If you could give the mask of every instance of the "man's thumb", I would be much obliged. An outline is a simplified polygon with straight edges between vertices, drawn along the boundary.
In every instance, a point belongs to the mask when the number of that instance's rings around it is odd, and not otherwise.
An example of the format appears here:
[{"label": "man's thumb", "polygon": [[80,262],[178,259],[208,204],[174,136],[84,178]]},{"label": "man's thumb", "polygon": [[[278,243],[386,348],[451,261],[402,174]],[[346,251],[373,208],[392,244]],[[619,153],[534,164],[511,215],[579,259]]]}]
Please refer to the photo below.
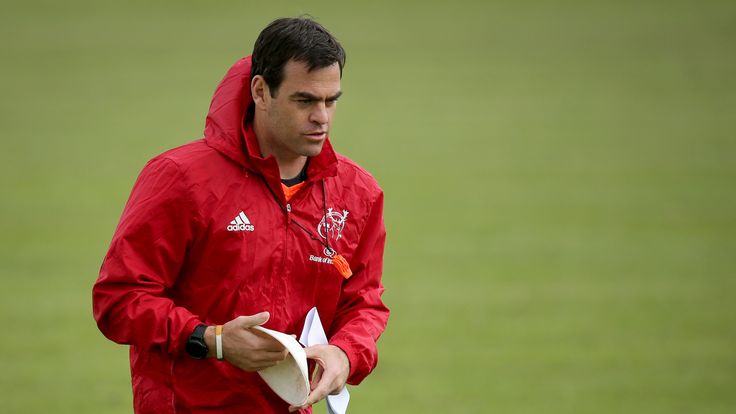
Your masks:
[{"label": "man's thumb", "polygon": [[245,328],[261,325],[265,323],[269,320],[270,316],[269,312],[261,312],[251,316],[247,316],[243,317],[244,319],[243,324]]}]

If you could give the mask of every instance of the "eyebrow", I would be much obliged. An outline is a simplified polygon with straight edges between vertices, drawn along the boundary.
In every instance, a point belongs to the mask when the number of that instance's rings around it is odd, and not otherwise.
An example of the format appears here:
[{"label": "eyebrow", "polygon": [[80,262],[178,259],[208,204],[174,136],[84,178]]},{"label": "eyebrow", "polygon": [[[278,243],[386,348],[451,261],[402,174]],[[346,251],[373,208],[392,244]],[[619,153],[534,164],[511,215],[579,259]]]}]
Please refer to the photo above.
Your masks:
[{"label": "eyebrow", "polygon": [[[314,101],[321,101],[321,98],[307,92],[303,92],[299,91],[294,93],[290,95],[290,98],[295,99],[304,99]],[[332,96],[326,98],[325,101],[333,101],[338,99],[342,95],[342,91],[339,92]]]}]

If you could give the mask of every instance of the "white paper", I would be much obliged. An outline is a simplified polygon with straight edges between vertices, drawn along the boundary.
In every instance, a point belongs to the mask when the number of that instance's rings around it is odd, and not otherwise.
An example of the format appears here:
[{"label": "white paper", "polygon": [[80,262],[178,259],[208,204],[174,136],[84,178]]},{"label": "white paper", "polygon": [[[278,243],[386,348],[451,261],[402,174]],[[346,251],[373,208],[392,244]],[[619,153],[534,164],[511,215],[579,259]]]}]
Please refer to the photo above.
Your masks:
[{"label": "white paper", "polygon": [[[304,327],[299,340],[305,347],[316,345],[329,344],[316,307],[313,307],[308,313],[305,319]],[[350,397],[347,387],[344,386],[338,394],[334,395],[328,395],[326,399],[327,404],[328,414],[345,414],[346,412]]]}]

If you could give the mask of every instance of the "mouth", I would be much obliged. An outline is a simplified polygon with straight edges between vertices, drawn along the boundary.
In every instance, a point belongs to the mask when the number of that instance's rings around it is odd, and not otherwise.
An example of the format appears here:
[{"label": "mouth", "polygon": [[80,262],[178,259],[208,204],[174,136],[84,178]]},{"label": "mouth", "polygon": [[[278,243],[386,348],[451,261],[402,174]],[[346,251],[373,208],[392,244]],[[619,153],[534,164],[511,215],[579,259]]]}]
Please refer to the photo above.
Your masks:
[{"label": "mouth", "polygon": [[305,133],[304,136],[314,140],[320,140],[325,139],[327,135],[327,131],[315,131],[317,132],[313,132]]}]

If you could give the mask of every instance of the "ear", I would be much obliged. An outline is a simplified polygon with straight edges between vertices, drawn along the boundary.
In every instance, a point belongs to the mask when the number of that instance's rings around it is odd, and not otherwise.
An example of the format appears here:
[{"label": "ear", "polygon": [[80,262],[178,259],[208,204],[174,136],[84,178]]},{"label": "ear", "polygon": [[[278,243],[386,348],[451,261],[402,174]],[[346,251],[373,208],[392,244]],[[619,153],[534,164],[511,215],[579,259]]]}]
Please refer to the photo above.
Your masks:
[{"label": "ear", "polygon": [[251,95],[253,100],[256,105],[256,108],[260,108],[262,109],[266,107],[271,97],[269,88],[264,78],[260,75],[256,75],[251,81]]}]

